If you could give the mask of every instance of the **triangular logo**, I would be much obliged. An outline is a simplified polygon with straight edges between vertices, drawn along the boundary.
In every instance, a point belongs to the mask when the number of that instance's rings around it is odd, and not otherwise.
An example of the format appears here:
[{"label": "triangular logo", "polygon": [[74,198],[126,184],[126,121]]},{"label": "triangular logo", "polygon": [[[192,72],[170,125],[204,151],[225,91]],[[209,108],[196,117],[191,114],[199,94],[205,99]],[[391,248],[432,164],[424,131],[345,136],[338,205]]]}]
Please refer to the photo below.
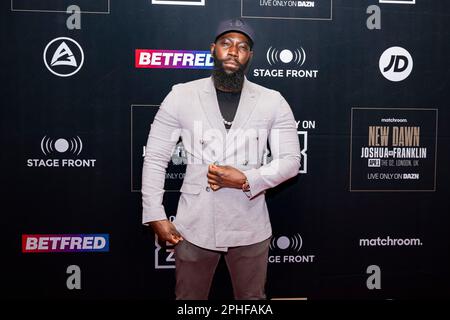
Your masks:
[{"label": "triangular logo", "polygon": [[65,42],[63,41],[59,46],[55,52],[52,58],[51,62],[51,66],[64,65],[70,66],[77,67],[77,63],[75,58],[72,52]]}]

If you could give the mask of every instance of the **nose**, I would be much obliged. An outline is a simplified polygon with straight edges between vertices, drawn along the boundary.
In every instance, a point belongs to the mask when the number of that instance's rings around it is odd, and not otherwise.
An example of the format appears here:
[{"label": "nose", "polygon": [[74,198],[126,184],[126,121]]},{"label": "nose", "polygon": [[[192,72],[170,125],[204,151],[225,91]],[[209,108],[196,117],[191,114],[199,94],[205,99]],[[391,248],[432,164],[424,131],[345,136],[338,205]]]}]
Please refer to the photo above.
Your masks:
[{"label": "nose", "polygon": [[228,51],[228,54],[232,56],[237,57],[238,55],[238,49],[236,45],[232,45],[232,47],[231,45]]}]

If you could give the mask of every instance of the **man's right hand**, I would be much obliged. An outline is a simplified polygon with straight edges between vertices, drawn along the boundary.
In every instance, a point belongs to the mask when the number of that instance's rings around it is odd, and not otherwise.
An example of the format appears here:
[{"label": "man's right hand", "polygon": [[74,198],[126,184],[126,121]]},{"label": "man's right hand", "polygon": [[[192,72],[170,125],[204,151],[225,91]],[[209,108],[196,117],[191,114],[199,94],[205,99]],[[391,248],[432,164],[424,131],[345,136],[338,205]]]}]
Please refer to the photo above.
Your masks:
[{"label": "man's right hand", "polygon": [[166,220],[153,221],[148,224],[152,227],[153,231],[157,234],[159,240],[163,241],[167,241],[174,245],[183,240],[182,236],[180,234],[176,229],[175,227],[169,220],[165,219]]}]

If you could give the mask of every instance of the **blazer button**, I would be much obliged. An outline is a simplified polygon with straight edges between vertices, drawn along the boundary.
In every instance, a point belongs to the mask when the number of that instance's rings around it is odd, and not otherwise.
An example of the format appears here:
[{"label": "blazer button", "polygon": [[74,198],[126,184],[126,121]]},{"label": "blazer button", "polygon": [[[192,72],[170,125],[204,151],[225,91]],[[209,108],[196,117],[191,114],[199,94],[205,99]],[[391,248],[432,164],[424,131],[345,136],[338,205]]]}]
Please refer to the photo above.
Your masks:
[{"label": "blazer button", "polygon": [[208,186],[206,186],[205,190],[208,192],[210,192],[210,187]]}]

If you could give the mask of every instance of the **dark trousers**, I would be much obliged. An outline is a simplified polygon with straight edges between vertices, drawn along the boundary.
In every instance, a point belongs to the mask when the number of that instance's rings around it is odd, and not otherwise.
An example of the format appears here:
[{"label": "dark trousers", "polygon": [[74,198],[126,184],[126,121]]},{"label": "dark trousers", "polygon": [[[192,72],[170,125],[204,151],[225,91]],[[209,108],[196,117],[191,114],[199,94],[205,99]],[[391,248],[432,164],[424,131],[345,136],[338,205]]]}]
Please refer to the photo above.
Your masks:
[{"label": "dark trousers", "polygon": [[175,247],[176,275],[176,285],[175,292],[177,300],[207,300],[209,295],[211,285],[215,271],[221,256],[224,255],[232,283],[234,295],[234,298],[238,300],[249,300],[266,299],[265,289],[267,270],[267,264],[270,238],[261,242],[251,245],[235,247],[230,247],[227,253],[205,249],[194,245],[185,240],[178,243]]}]

